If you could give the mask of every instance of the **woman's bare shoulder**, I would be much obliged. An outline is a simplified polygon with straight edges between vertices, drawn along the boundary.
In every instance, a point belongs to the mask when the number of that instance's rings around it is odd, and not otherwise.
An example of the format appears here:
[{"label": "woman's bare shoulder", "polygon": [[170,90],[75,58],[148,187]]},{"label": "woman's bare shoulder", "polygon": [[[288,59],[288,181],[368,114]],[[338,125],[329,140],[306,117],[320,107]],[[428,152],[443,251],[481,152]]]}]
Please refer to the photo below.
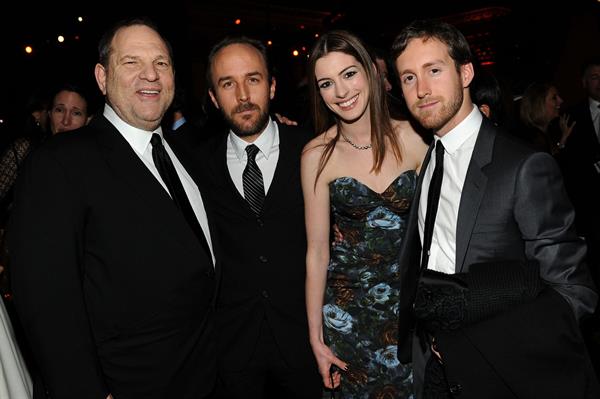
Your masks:
[{"label": "woman's bare shoulder", "polygon": [[309,158],[320,157],[324,151],[326,146],[335,136],[335,127],[332,127],[309,141],[305,146],[302,153],[302,157],[303,159],[307,157]]}]

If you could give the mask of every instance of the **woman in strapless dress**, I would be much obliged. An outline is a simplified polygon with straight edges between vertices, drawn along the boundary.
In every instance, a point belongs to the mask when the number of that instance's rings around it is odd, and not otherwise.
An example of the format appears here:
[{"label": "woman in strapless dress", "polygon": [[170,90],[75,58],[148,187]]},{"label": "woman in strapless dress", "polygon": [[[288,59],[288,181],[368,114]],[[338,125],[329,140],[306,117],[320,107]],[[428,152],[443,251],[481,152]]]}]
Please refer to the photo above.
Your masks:
[{"label": "woman in strapless dress", "polygon": [[[315,127],[319,135],[306,145],[302,158],[302,183],[304,193],[308,247],[307,256],[306,299],[311,345],[326,388],[335,388],[341,398],[409,398],[413,397],[411,365],[397,361],[399,288],[403,265],[398,264],[398,254],[404,236],[409,210],[413,203],[418,171],[428,147],[407,121],[391,120],[382,81],[366,48],[356,36],[346,31],[333,31],[321,36],[312,51],[309,63],[309,83]],[[332,245],[330,236],[332,216],[342,238]]]}]

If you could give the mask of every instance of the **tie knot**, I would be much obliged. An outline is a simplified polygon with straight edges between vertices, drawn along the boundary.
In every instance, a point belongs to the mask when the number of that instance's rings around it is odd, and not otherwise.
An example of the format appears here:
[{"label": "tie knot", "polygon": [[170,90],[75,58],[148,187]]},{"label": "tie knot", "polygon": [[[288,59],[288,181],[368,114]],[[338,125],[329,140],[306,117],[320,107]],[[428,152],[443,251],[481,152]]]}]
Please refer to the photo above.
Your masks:
[{"label": "tie knot", "polygon": [[252,144],[246,146],[245,150],[249,159],[255,159],[256,156],[259,150],[259,149],[256,145]]},{"label": "tie knot", "polygon": [[151,143],[154,149],[157,145],[162,145],[162,142],[161,137],[159,134],[155,133],[153,133],[151,139]]}]

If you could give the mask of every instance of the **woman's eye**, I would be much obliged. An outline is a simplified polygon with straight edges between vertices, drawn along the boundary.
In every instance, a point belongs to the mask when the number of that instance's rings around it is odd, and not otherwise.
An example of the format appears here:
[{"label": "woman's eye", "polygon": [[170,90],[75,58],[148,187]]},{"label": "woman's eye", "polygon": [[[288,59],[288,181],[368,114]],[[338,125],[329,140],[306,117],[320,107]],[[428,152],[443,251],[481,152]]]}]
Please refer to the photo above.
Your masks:
[{"label": "woman's eye", "polygon": [[344,74],[345,79],[346,78],[350,78],[355,75],[356,75],[357,71],[349,71]]}]

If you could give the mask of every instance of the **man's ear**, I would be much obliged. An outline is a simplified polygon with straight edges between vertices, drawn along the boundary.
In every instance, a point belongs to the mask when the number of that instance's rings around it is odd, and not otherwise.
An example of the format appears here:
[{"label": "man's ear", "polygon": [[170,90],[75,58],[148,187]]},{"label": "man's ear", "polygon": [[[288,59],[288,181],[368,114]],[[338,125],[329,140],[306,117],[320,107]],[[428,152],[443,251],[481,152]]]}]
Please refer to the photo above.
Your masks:
[{"label": "man's ear", "polygon": [[218,109],[220,109],[218,102],[216,98],[212,89],[209,89],[208,92],[212,102],[214,106]]},{"label": "man's ear", "polygon": [[106,71],[104,66],[97,62],[94,72],[97,84],[103,95],[106,95]]},{"label": "man's ear", "polygon": [[270,89],[270,100],[274,100],[273,99],[275,95],[276,85],[276,81],[275,77],[273,77],[271,78]]},{"label": "man's ear", "polygon": [[472,63],[466,63],[468,64],[461,65],[460,69],[463,88],[468,88],[471,83],[474,77],[474,68]]}]

